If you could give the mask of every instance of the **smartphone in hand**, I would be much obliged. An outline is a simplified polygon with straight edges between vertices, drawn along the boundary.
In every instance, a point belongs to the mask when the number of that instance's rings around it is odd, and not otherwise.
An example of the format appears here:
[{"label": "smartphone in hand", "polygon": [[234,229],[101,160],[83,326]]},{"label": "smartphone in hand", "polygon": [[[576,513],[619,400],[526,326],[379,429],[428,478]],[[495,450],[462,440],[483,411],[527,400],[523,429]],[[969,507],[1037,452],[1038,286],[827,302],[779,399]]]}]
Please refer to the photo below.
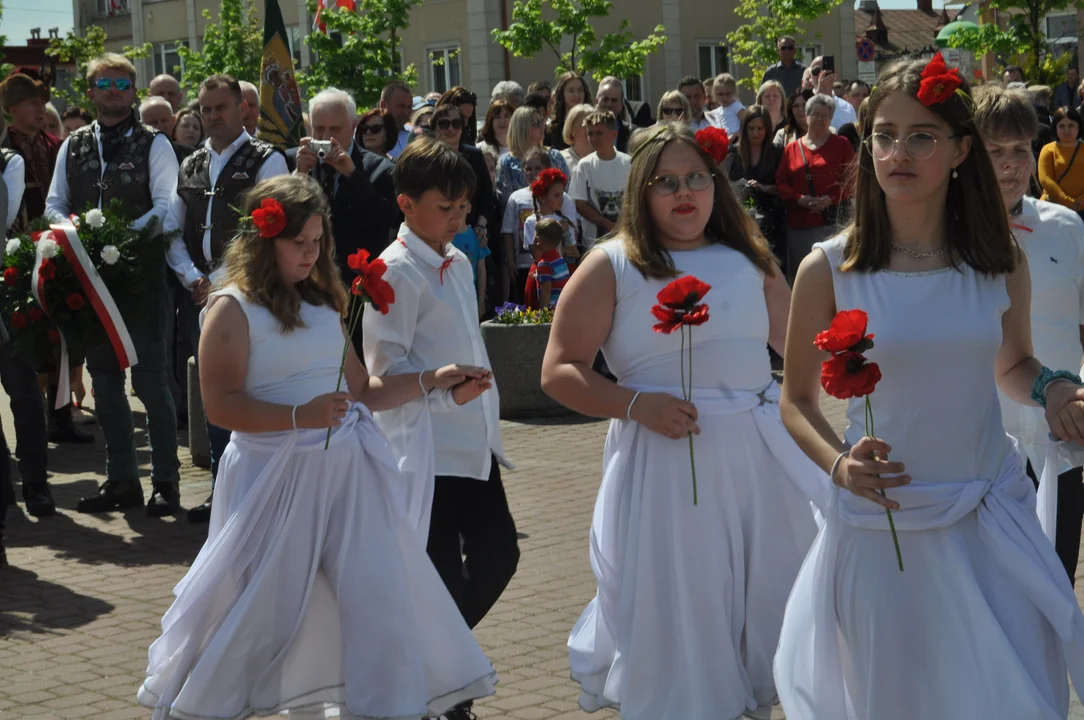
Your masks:
[{"label": "smartphone in hand", "polygon": [[828,55],[823,57],[822,62],[822,72],[827,73],[835,73],[834,56]]}]

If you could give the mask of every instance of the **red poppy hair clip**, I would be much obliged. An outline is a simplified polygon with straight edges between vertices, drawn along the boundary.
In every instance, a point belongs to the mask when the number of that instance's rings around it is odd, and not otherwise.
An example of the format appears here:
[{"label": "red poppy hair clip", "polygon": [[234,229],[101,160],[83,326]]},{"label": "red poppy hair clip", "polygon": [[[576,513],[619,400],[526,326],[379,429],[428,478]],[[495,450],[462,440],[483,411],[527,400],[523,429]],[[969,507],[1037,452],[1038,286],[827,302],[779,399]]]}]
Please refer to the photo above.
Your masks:
[{"label": "red poppy hair clip", "polygon": [[267,239],[273,239],[283,232],[287,223],[285,210],[279,202],[272,198],[265,198],[261,203],[260,207],[252,211],[251,218],[253,223],[259,231],[260,237]]},{"label": "red poppy hair clip", "polygon": [[563,184],[568,185],[568,177],[564,172],[556,168],[548,168],[543,170],[538,177],[530,186],[533,197],[541,197],[545,195],[553,184],[558,182]]},{"label": "red poppy hair clip", "polygon": [[926,107],[945,102],[959,92],[961,96],[966,97],[965,93],[959,89],[963,81],[957,68],[948,68],[940,50],[934,56],[921,73],[921,82],[916,98]]},{"label": "red poppy hair clip", "polygon": [[695,133],[695,139],[698,144],[706,153],[712,157],[716,164],[722,163],[728,155],[729,151],[729,136],[726,130],[713,126],[709,126],[700,130]]}]

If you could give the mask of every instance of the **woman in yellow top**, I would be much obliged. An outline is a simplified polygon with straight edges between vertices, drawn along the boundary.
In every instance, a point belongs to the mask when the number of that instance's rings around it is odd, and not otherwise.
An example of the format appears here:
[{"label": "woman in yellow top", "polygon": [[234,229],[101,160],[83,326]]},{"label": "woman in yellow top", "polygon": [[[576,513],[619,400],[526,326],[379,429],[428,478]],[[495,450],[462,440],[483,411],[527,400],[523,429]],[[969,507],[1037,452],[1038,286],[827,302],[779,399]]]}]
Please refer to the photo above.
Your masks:
[{"label": "woman in yellow top", "polygon": [[1039,180],[1044,192],[1044,199],[1066,206],[1078,212],[1084,211],[1084,153],[1080,152],[1083,122],[1077,111],[1067,107],[1061,107],[1052,116],[1052,123],[1056,132],[1056,141],[1045,145],[1041,150],[1038,163]]}]

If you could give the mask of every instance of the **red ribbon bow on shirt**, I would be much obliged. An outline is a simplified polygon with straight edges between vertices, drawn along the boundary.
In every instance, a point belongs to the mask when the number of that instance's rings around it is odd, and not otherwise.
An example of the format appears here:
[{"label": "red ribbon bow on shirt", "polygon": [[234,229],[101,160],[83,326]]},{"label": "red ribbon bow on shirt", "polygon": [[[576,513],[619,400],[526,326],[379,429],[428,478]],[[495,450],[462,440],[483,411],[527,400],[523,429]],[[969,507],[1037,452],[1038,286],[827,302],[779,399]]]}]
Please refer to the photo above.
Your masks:
[{"label": "red ribbon bow on shirt", "polygon": [[456,257],[452,256],[446,258],[442,263],[439,269],[439,278],[442,285],[444,281],[444,271],[451,266],[455,258]]}]

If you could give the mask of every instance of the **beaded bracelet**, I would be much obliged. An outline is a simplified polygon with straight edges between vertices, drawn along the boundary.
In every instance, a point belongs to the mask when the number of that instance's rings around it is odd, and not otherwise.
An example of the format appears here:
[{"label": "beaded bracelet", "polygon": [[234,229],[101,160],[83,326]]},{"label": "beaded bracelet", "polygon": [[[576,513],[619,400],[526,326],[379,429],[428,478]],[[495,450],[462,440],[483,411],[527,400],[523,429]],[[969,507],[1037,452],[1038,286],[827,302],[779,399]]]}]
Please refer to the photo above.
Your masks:
[{"label": "beaded bracelet", "polygon": [[1084,384],[1078,375],[1066,370],[1053,371],[1047,367],[1043,366],[1033,385],[1030,397],[1043,408],[1046,408],[1047,402],[1046,392],[1049,385],[1058,380],[1067,380],[1077,385]]}]

